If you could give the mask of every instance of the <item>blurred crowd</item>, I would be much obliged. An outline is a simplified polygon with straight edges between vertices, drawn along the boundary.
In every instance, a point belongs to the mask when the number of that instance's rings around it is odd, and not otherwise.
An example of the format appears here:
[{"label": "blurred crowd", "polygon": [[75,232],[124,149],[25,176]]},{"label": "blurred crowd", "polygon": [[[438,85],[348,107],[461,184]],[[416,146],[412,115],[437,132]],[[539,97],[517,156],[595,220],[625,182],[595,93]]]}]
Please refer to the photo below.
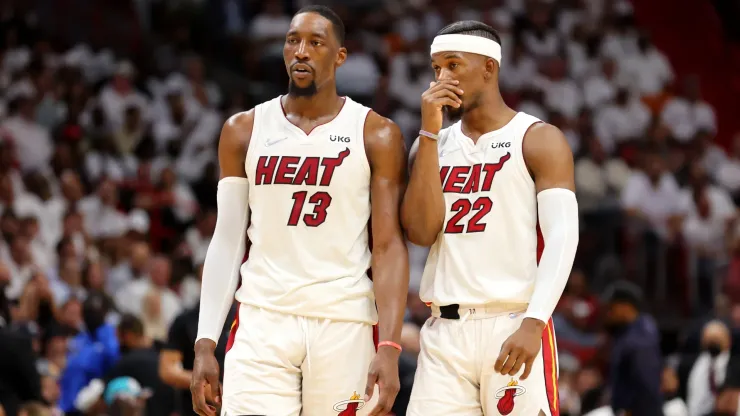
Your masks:
[{"label": "blurred crowd", "polygon": [[[283,92],[287,81],[282,59],[282,43],[293,12],[309,1],[25,0],[0,3],[0,375],[0,415],[190,415],[189,382],[197,324],[200,270],[216,220],[217,141],[224,118]],[[740,396],[740,244],[740,132],[727,149],[714,143],[718,127],[714,109],[702,99],[701,79],[689,74],[678,78],[668,59],[637,25],[628,0],[361,0],[332,2],[346,23],[349,58],[336,74],[339,91],[393,119],[401,127],[410,146],[418,131],[420,96],[433,79],[427,51],[434,33],[453,20],[483,20],[500,31],[503,45],[501,88],[508,105],[556,125],[564,132],[574,152],[582,236],[575,268],[554,317],[559,346],[561,415],[600,414],[637,388],[625,381],[623,360],[639,367],[650,385],[644,388],[667,415],[737,414]],[[403,416],[413,380],[420,328],[430,313],[417,294],[427,249],[410,245],[411,283],[401,362],[402,388],[394,412]],[[647,350],[645,366],[624,351]]]}]

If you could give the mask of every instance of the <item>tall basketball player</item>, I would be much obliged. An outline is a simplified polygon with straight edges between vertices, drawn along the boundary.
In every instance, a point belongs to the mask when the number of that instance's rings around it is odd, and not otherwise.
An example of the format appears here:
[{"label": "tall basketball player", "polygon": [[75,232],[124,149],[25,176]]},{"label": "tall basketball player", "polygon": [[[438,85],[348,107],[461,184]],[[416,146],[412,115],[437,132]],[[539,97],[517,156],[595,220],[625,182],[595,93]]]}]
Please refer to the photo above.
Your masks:
[{"label": "tall basketball player", "polygon": [[[409,185],[402,208],[402,220],[412,242],[431,247],[422,279],[420,297],[432,307],[432,315],[421,331],[421,350],[408,415],[418,416],[455,415],[558,415],[557,368],[554,335],[550,317],[566,283],[575,255],[578,239],[578,210],[574,192],[573,157],[565,138],[558,129],[527,114],[518,113],[505,105],[498,87],[501,52],[500,36],[490,27],[480,22],[462,21],[443,28],[431,45],[431,58],[436,80],[422,96],[422,124]],[[545,245],[538,266],[538,218]],[[460,120],[448,128],[442,129],[444,111],[451,118]]]},{"label": "tall basketball player", "polygon": [[[206,402],[206,390],[222,408],[222,415],[314,416],[367,414],[378,415],[389,413],[399,386],[398,373],[399,341],[408,283],[408,259],[399,218],[400,203],[405,185],[405,149],[399,128],[392,122],[336,92],[335,71],[346,60],[343,23],[329,8],[315,6],[303,9],[294,16],[284,46],[284,59],[290,78],[289,93],[229,118],[222,131],[219,148],[221,175],[218,190],[218,222],[205,260],[192,385],[194,409],[201,415],[215,415],[216,409]],[[219,394],[219,368],[212,353],[234,294],[240,306],[225,358],[223,393]],[[246,233],[251,244],[248,260],[242,264]],[[375,349],[373,326],[378,321],[380,341]],[[372,258],[369,249],[369,227],[372,232]],[[366,273],[372,264],[373,283]],[[379,401],[376,406],[367,403],[371,399]],[[379,392],[372,394],[377,383]]]}]

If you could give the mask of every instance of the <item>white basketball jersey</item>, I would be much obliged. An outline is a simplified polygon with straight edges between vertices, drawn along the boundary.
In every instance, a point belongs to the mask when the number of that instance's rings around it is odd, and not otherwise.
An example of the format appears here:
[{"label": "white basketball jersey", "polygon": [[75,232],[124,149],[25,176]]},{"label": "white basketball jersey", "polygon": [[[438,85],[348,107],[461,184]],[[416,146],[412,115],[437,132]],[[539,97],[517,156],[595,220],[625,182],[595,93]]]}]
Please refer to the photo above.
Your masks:
[{"label": "white basketball jersey", "polygon": [[248,259],[241,267],[241,285],[236,295],[237,301],[258,307],[303,316],[372,323],[377,321],[372,284],[366,273],[370,265],[370,252],[368,244],[368,223],[371,211],[370,200],[370,168],[365,152],[363,131],[369,109],[347,98],[340,112],[332,121],[316,127],[308,134],[287,120],[279,97],[255,107],[255,121],[245,163],[250,188],[249,203],[251,214],[248,236],[251,243]]},{"label": "white basketball jersey", "polygon": [[535,186],[524,161],[522,150],[523,137],[531,125],[541,120],[520,111],[506,126],[483,135],[475,143],[462,133],[461,121],[440,132],[438,142],[440,169],[446,213],[442,231],[429,252],[420,288],[420,296],[423,301],[441,306],[453,304],[468,305],[485,305],[493,303],[528,303],[534,286],[537,264],[537,211]]}]

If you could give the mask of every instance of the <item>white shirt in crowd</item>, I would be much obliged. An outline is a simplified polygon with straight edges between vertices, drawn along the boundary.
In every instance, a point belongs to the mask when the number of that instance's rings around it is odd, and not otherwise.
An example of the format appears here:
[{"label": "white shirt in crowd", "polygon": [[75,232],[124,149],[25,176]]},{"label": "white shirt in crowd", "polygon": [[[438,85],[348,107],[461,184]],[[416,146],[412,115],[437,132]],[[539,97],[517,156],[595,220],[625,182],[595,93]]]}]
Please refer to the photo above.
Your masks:
[{"label": "white shirt in crowd", "polygon": [[192,253],[192,257],[193,265],[198,265],[204,262],[206,253],[211,240],[211,236],[203,236],[196,226],[191,226],[187,231],[185,235],[185,240]]},{"label": "white shirt in crowd", "polygon": [[536,85],[544,92],[544,103],[548,108],[556,110],[567,117],[572,119],[577,117],[583,105],[583,98],[582,93],[576,82],[569,78],[565,78],[558,80],[553,80],[542,77],[536,80]]},{"label": "white shirt in crowd", "polygon": [[625,106],[620,106],[616,104],[611,104],[598,111],[594,120],[594,130],[602,145],[607,153],[612,153],[616,148],[616,146],[628,139],[640,139],[646,133],[651,121],[651,114],[649,109],[638,99],[634,98]]},{"label": "white shirt in crowd", "polygon": [[719,184],[733,193],[740,191],[740,158],[733,158],[731,159],[727,159],[720,164],[716,171],[715,177]]},{"label": "white shirt in crowd", "polygon": [[727,366],[731,355],[727,352],[722,352],[716,358],[712,358],[709,353],[705,352],[698,357],[689,374],[686,397],[690,415],[704,415],[712,413],[715,405],[715,395],[711,392],[709,379],[710,375],[710,367],[713,367],[714,373],[714,381],[716,386],[722,386],[726,376]]},{"label": "white shirt in crowd", "polygon": [[109,126],[115,130],[120,129],[124,122],[125,114],[125,110],[132,105],[138,107],[142,118],[146,118],[148,112],[147,110],[149,105],[146,97],[138,91],[132,89],[128,94],[120,94],[114,89],[112,85],[108,85],[104,87],[99,96],[99,103],[105,115]]},{"label": "white shirt in crowd", "polygon": [[12,116],[5,120],[0,127],[3,136],[10,138],[16,150],[21,169],[25,172],[37,170],[45,170],[49,165],[53,152],[53,143],[49,131],[40,125],[32,121],[27,120],[19,116]]},{"label": "white shirt in crowd", "polygon": [[376,63],[372,56],[364,52],[350,54],[344,64],[337,69],[336,75],[337,89],[343,93],[353,96],[358,96],[365,97],[374,95],[376,89],[380,78],[380,72]]},{"label": "white shirt in crowd", "polygon": [[724,253],[728,221],[736,215],[736,209],[729,195],[725,190],[715,186],[709,186],[706,191],[710,211],[707,217],[702,217],[699,213],[691,189],[685,189],[681,191],[680,209],[687,214],[683,226],[683,235],[689,247],[706,251],[712,253],[720,254]]},{"label": "white shirt in crowd", "polygon": [[616,96],[617,88],[613,79],[608,79],[602,74],[598,74],[588,78],[583,84],[584,99],[586,106],[592,109],[598,108],[607,103],[611,102],[614,98]]},{"label": "white shirt in crowd", "polygon": [[262,13],[255,17],[250,24],[250,37],[254,40],[271,39],[284,37],[286,32],[290,29],[291,18],[285,15],[270,15]]},{"label": "white shirt in crowd", "polygon": [[681,194],[677,183],[671,174],[664,173],[655,187],[646,174],[640,171],[636,171],[632,175],[623,189],[621,197],[623,209],[636,209],[646,217],[653,230],[663,237],[667,237],[667,220],[672,216],[682,214],[680,206]]},{"label": "white shirt in crowd", "polygon": [[575,179],[579,205],[579,211],[586,212],[600,208],[604,203],[608,203],[609,191],[613,190],[618,196],[631,176],[631,169],[620,159],[611,159],[606,161],[601,165],[597,164],[593,159],[583,157],[575,165]]},{"label": "white shirt in crowd", "polygon": [[501,71],[500,84],[506,89],[518,90],[530,87],[533,79],[537,78],[537,66],[535,61],[529,56],[524,56],[515,61],[513,60],[506,61],[506,65],[501,65]]},{"label": "white shirt in crowd", "polygon": [[128,283],[115,293],[115,303],[120,312],[125,313],[130,313],[138,317],[143,318],[144,314],[144,302],[148,294],[154,291],[160,295],[161,309],[160,314],[161,318],[161,324],[168,328],[182,309],[181,301],[175,292],[168,288],[163,288],[155,287],[148,278],[141,278]]},{"label": "white shirt in crowd", "polygon": [[687,142],[693,139],[696,133],[702,130],[707,130],[713,133],[717,131],[716,118],[713,108],[707,102],[699,101],[693,103],[682,97],[673,97],[665,106],[661,114],[661,121],[670,129],[673,136],[678,140],[682,142]]},{"label": "white shirt in crowd", "polygon": [[620,66],[630,81],[631,90],[642,95],[653,95],[662,91],[666,84],[672,82],[674,78],[674,74],[670,63],[664,54],[653,47],[652,47],[644,53],[637,53],[629,57],[622,62]]}]

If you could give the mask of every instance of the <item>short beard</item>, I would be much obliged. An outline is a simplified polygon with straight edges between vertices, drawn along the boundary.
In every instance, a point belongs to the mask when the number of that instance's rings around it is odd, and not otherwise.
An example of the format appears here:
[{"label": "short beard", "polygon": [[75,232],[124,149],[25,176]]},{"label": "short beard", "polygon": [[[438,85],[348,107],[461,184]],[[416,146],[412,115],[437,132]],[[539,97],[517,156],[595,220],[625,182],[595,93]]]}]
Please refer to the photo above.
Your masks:
[{"label": "short beard", "polygon": [[315,82],[311,82],[311,84],[306,87],[301,87],[295,84],[295,82],[291,79],[288,92],[289,96],[296,98],[309,97],[314,96],[317,92],[317,87]]},{"label": "short beard", "polygon": [[443,109],[444,113],[449,121],[456,122],[460,120],[465,112],[465,108],[461,105],[461,106],[457,108],[449,106],[444,106]]}]

